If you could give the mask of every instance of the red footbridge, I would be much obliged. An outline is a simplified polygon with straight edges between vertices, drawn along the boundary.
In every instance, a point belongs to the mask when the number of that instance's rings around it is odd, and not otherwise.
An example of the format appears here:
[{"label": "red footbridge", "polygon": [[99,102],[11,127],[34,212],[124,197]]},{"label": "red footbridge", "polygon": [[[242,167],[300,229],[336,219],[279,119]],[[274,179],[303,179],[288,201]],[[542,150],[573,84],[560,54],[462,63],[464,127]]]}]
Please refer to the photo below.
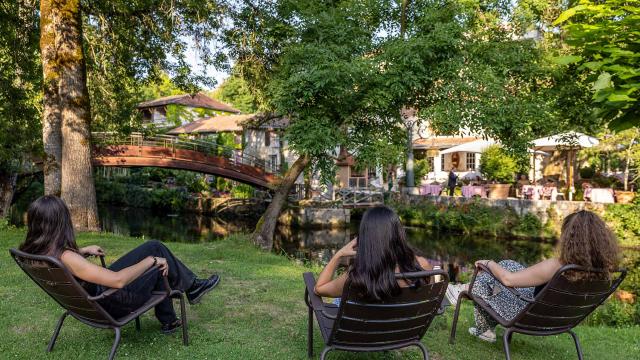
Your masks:
[{"label": "red footbridge", "polygon": [[121,135],[114,133],[93,133],[93,162],[94,166],[113,167],[155,167],[188,170],[222,177],[265,189],[274,189],[280,178],[279,168],[270,162],[237,149],[222,146],[211,141],[184,139],[175,136],[161,135],[148,136],[138,133],[134,133],[130,135]]}]

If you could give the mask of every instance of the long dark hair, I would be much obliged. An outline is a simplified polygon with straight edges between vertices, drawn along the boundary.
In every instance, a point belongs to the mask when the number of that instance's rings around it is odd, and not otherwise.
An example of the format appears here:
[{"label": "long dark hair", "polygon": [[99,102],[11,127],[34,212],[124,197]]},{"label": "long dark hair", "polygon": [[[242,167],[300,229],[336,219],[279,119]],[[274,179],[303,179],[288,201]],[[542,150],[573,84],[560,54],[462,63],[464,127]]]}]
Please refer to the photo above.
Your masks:
[{"label": "long dark hair", "polygon": [[66,205],[60,198],[50,195],[45,195],[33,202],[29,207],[27,213],[27,221],[28,229],[25,241],[20,246],[20,250],[32,254],[39,255],[60,256],[65,250],[78,251],[70,213]]},{"label": "long dark hair", "polygon": [[596,214],[586,210],[582,210],[568,216],[564,219],[562,227],[559,245],[559,259],[562,264],[574,264],[589,268],[601,269],[605,271],[603,277],[608,278],[610,273],[616,271],[620,258],[620,250],[615,236],[603,220]]},{"label": "long dark hair", "polygon": [[399,294],[400,287],[395,277],[396,266],[402,272],[423,271],[415,257],[415,251],[407,244],[405,231],[396,213],[391,209],[385,206],[370,208],[364,215],[361,222],[358,235],[356,256],[349,270],[349,277],[352,289],[365,298],[376,301],[383,301]]}]

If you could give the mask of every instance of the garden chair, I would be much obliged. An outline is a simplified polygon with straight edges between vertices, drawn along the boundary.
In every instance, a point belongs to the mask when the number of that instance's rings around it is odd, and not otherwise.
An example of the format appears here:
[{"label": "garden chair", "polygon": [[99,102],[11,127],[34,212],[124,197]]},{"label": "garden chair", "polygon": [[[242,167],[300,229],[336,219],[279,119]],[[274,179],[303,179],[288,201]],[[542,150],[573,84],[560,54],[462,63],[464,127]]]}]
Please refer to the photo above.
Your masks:
[{"label": "garden chair", "polygon": [[481,264],[476,268],[468,290],[460,293],[454,315],[449,343],[453,344],[462,300],[466,298],[477,304],[506,329],[503,336],[504,349],[507,360],[511,359],[509,346],[513,333],[518,333],[536,336],[544,336],[568,333],[573,337],[579,360],[583,359],[582,350],[577,335],[572,330],[613,293],[624,279],[626,275],[626,270],[619,270],[615,272],[616,276],[609,280],[581,277],[583,280],[569,281],[567,273],[595,274],[604,272],[598,269],[588,269],[575,265],[564,265],[534,298],[526,297],[514,288],[505,288],[527,303],[526,307],[510,321],[503,318],[496,312],[480,297],[471,292],[479,269],[493,276],[487,267]]},{"label": "garden chair", "polygon": [[[396,274],[396,279],[425,279],[424,285],[403,288],[398,296],[384,303],[368,302],[359,298],[355,292],[350,290],[350,281],[347,281],[344,287],[341,305],[326,304],[313,292],[316,282],[312,273],[304,273],[303,276],[306,287],[305,294],[305,301],[308,307],[308,356],[313,357],[313,318],[314,312],[323,338],[326,345],[321,354],[321,360],[332,350],[363,352],[385,351],[412,346],[418,347],[422,352],[424,359],[429,360],[428,351],[420,341],[429,327],[431,322],[436,315],[441,313],[441,305],[448,283],[448,276],[444,270],[434,270],[411,273]],[[441,281],[435,281],[434,276],[440,276]]]},{"label": "garden chair", "polygon": [[[65,310],[58,322],[47,348],[47,352],[51,352],[54,346],[65,318],[70,315],[85,324],[96,328],[113,329],[115,333],[115,339],[108,360],[114,359],[121,337],[121,327],[135,319],[136,330],[140,331],[140,316],[168,297],[180,299],[181,308],[182,332],[184,345],[188,345],[187,322],[183,292],[171,289],[165,276],[164,280],[165,291],[157,292],[143,305],[135,311],[121,318],[114,319],[97,301],[108,297],[120,289],[110,289],[96,296],[90,296],[68,269],[56,258],[49,256],[31,255],[12,248],[10,253],[20,268]],[[101,257],[102,266],[105,267],[104,257]]]}]

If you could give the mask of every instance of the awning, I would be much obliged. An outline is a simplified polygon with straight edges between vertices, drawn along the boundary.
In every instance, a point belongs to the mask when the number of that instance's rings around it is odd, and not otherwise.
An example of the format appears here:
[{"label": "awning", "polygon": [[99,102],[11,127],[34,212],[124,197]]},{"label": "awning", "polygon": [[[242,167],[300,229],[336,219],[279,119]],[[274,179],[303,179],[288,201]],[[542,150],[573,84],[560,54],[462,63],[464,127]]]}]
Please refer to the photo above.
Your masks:
[{"label": "awning", "polygon": [[538,150],[555,150],[558,148],[589,148],[598,145],[599,141],[598,139],[578,132],[569,132],[567,133],[559,134],[548,137],[533,140],[534,148]]},{"label": "awning", "polygon": [[477,140],[452,147],[448,149],[440,151],[440,154],[445,154],[458,152],[477,153],[481,153],[491,146],[497,144],[497,142],[493,140]]}]

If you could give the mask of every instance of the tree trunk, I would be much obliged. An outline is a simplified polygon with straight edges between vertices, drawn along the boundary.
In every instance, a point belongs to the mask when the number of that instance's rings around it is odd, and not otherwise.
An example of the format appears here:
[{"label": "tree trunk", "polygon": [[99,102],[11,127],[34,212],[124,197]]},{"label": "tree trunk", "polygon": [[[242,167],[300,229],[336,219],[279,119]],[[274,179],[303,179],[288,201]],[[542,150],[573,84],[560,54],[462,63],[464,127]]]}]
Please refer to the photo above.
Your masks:
[{"label": "tree trunk", "polygon": [[43,73],[43,119],[42,123],[43,131],[43,142],[45,155],[43,163],[44,183],[44,194],[60,196],[61,190],[61,160],[62,156],[61,115],[58,90],[59,86],[59,75],[56,42],[56,30],[58,18],[57,12],[53,5],[53,0],[42,0],[40,4],[40,45]]},{"label": "tree trunk", "polygon": [[7,218],[15,190],[17,179],[17,173],[6,173],[2,172],[4,173],[0,173],[0,218]]},{"label": "tree trunk", "polygon": [[629,179],[629,174],[631,162],[631,156],[633,148],[636,139],[634,136],[629,143],[626,153],[625,165],[624,174],[624,191],[628,191]]},{"label": "tree trunk", "polygon": [[89,96],[86,81],[86,68],[82,42],[82,24],[79,0],[70,0],[62,4],[56,9],[59,20],[56,36],[60,74],[59,91],[62,119],[62,158],[61,197],[66,203],[70,210],[75,228],[83,230],[99,230],[98,224],[97,207],[91,159],[90,124],[90,109]]},{"label": "tree trunk", "polygon": [[281,182],[278,186],[271,202],[257,224],[252,237],[255,244],[260,246],[264,250],[271,250],[273,246],[273,239],[279,215],[283,207],[287,200],[290,191],[296,180],[310,162],[310,158],[307,154],[298,158],[288,170]]}]

